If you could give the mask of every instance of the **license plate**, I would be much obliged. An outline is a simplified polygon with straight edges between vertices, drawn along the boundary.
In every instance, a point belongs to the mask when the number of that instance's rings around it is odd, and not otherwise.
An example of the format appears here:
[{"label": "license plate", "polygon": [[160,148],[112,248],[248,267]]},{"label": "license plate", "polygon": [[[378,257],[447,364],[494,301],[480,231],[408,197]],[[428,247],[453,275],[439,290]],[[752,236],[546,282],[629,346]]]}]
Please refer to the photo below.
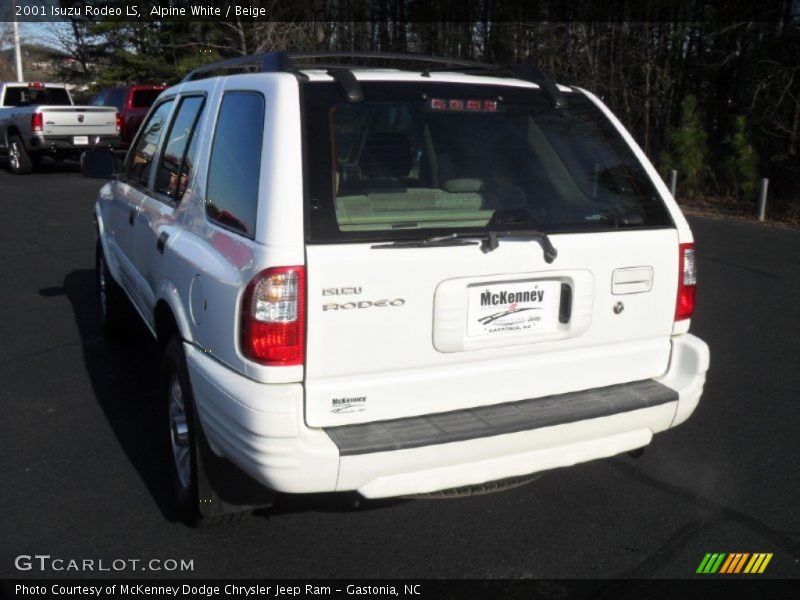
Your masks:
[{"label": "license plate", "polygon": [[558,325],[561,283],[557,281],[525,281],[523,282],[495,283],[484,285],[477,285],[468,287],[467,335],[471,337],[480,336],[513,336],[555,329]]},{"label": "license plate", "polygon": [[87,145],[89,144],[89,140],[88,136],[74,136],[73,139],[73,144],[76,145]]}]

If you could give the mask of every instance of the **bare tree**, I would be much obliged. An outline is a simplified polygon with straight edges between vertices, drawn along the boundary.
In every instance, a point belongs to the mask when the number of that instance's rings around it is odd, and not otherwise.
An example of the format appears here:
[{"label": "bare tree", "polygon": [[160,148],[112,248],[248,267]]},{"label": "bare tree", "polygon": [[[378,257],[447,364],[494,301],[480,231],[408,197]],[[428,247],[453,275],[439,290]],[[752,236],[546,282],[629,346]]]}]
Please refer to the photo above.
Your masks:
[{"label": "bare tree", "polygon": [[15,77],[13,59],[13,50],[9,50],[13,47],[13,35],[11,31],[10,23],[0,22],[0,80],[13,80]]}]

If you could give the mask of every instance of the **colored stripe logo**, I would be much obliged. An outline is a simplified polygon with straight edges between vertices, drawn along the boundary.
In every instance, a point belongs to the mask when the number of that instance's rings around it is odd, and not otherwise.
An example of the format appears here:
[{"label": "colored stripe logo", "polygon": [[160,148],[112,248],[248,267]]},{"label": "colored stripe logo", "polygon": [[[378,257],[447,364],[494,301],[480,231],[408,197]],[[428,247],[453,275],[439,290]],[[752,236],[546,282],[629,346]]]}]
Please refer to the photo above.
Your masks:
[{"label": "colored stripe logo", "polygon": [[749,574],[762,574],[773,557],[773,553],[706,553],[696,571],[699,574],[738,574],[742,573]]}]

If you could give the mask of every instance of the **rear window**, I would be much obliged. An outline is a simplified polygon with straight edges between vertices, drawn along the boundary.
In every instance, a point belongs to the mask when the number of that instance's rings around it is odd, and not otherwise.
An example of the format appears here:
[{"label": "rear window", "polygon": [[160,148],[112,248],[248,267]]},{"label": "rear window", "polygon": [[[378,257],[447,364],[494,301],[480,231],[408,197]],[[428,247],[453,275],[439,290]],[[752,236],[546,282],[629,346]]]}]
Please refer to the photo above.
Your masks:
[{"label": "rear window", "polygon": [[54,88],[48,87],[42,88],[20,87],[8,87],[5,94],[4,103],[5,106],[20,106],[43,105],[57,106],[62,105],[71,105],[70,98],[65,88]]},{"label": "rear window", "polygon": [[152,90],[136,90],[133,92],[132,105],[135,108],[149,108],[158,97],[163,90],[157,89]]},{"label": "rear window", "polygon": [[505,230],[516,227],[554,232],[673,226],[670,217],[653,184],[636,157],[604,115],[581,93],[568,93],[569,107],[556,111],[538,90],[493,86],[387,83],[364,83],[365,101],[348,104],[334,84],[311,84],[307,96],[307,163],[312,166],[306,182],[312,200],[309,223],[313,240],[372,238],[425,237],[459,231]]}]

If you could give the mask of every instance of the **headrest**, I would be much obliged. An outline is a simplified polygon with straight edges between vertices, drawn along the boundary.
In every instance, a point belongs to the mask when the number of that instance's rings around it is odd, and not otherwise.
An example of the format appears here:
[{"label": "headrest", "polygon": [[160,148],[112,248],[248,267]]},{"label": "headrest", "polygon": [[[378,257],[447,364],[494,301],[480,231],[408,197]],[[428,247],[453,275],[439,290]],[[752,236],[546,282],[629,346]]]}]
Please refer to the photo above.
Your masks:
[{"label": "headrest", "polygon": [[479,192],[484,190],[484,183],[481,179],[469,178],[453,178],[443,183],[441,187],[447,192],[456,193],[470,193]]},{"label": "headrest", "polygon": [[363,148],[360,163],[362,174],[367,177],[374,178],[381,177],[402,178],[408,175],[412,166],[412,151],[410,143],[406,135],[400,132],[373,133],[367,140]]}]

